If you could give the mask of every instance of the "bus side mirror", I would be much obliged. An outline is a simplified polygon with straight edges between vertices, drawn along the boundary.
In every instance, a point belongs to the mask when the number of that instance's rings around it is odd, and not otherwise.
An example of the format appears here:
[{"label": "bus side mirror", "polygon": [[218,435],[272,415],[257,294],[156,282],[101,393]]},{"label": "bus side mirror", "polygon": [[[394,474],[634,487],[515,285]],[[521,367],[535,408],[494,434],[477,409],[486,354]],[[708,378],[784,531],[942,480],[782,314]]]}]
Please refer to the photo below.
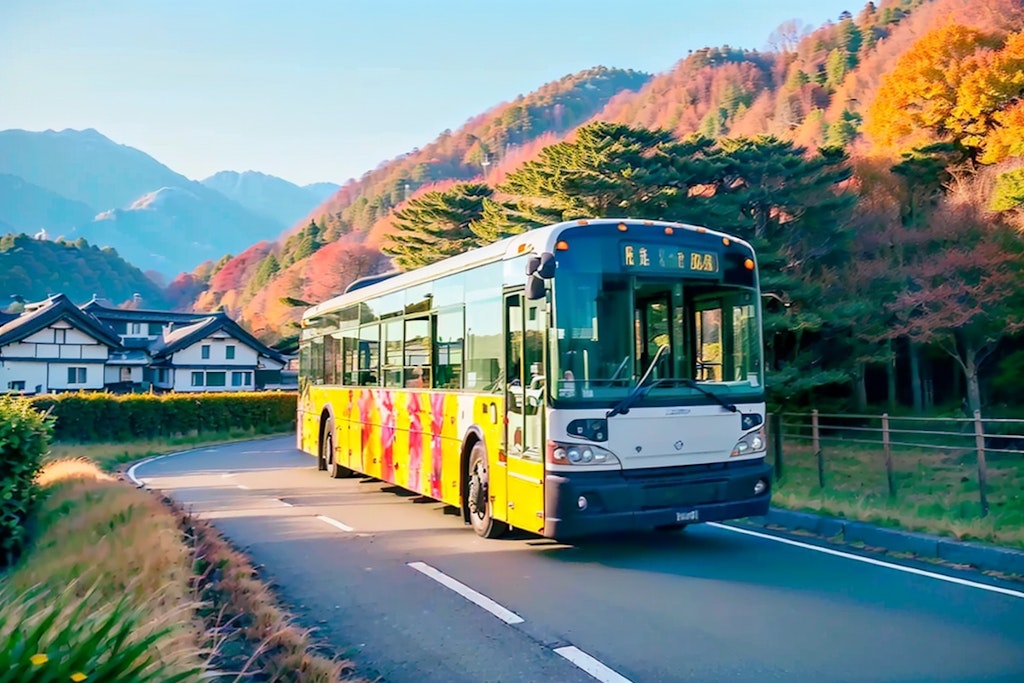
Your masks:
[{"label": "bus side mirror", "polygon": [[537,271],[540,266],[541,262],[541,257],[534,255],[529,257],[526,263],[526,275],[529,276],[533,275]]},{"label": "bus side mirror", "polygon": [[551,279],[555,274],[556,263],[554,254],[550,252],[543,252],[539,258],[539,265],[536,271],[539,276],[544,279]]},{"label": "bus side mirror", "polygon": [[530,275],[526,284],[526,298],[529,300],[537,300],[545,298],[546,294],[546,281],[535,273]]}]

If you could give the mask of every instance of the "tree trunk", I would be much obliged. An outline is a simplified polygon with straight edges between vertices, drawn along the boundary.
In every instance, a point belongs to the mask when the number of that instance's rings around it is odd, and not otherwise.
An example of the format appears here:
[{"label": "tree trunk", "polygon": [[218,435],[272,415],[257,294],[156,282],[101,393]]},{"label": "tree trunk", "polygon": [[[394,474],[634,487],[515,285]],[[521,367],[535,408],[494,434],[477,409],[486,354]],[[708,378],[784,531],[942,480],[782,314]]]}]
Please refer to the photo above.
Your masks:
[{"label": "tree trunk", "polygon": [[913,409],[916,414],[921,414],[924,408],[922,390],[922,382],[920,370],[920,347],[917,343],[910,342],[910,365],[913,399]]},{"label": "tree trunk", "polygon": [[896,365],[896,358],[892,339],[888,339],[886,343],[888,355],[887,362],[887,385],[889,412],[895,412],[897,400]]},{"label": "tree trunk", "polygon": [[862,414],[867,412],[866,366],[863,361],[856,364],[854,385],[857,411]]},{"label": "tree trunk", "polygon": [[981,406],[980,385],[978,376],[976,360],[976,353],[972,344],[966,343],[964,347],[965,356],[964,371],[967,387],[968,412],[973,415],[975,411],[981,411]]}]

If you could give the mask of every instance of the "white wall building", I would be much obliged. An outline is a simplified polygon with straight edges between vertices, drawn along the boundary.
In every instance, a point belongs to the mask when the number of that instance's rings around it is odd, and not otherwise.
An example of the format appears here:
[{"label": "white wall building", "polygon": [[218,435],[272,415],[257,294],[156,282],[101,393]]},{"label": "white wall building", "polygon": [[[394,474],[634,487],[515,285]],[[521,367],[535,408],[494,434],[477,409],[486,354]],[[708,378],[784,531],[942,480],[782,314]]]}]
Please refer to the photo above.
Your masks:
[{"label": "white wall building", "polygon": [[258,340],[223,313],[203,314],[121,309],[105,306],[94,300],[79,308],[62,294],[28,306],[21,315],[0,314],[0,393],[46,393],[63,391],[107,389],[121,391],[156,389],[186,392],[218,391],[250,391],[281,384],[281,371],[289,360]]}]

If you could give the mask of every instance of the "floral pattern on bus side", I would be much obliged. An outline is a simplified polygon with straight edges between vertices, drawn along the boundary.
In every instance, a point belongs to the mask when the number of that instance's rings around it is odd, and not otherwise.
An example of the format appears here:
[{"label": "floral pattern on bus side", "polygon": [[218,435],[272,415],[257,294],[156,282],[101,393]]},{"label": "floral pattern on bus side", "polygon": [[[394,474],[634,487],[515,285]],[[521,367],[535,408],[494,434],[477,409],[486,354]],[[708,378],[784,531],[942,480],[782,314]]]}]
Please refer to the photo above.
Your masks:
[{"label": "floral pattern on bus side", "polygon": [[373,461],[372,449],[371,449],[373,430],[374,426],[372,418],[372,413],[374,405],[374,400],[373,391],[364,389],[359,392],[358,404],[359,408],[359,415],[358,420],[361,421],[361,438],[360,445],[362,453],[363,469],[367,470]]},{"label": "floral pattern on bus side", "polygon": [[421,492],[422,486],[421,472],[424,448],[424,438],[422,422],[422,413],[421,394],[411,391],[408,396],[407,407],[410,421],[409,428],[409,462],[407,487],[417,492]]},{"label": "floral pattern on bus side", "polygon": [[442,464],[443,460],[442,431],[445,421],[445,401],[446,395],[442,393],[432,393],[430,397],[431,419],[431,455],[430,496],[439,499],[442,495]]},{"label": "floral pattern on bus side", "polygon": [[397,428],[395,407],[392,392],[388,390],[379,390],[378,395],[378,405],[381,413],[382,469],[381,479],[394,483],[394,446]]}]

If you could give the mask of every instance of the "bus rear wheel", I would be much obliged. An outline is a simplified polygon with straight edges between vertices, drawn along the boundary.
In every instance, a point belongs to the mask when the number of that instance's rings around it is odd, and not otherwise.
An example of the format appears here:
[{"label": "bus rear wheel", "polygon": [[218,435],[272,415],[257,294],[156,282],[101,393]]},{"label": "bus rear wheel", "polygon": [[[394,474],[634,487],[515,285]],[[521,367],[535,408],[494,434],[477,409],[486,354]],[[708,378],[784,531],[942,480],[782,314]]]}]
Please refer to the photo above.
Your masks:
[{"label": "bus rear wheel", "polygon": [[352,476],[353,472],[349,469],[339,465],[336,461],[335,457],[334,438],[334,429],[333,420],[329,420],[325,426],[325,432],[322,439],[322,451],[321,462],[326,465],[322,468],[327,470],[331,478],[347,478]]},{"label": "bus rear wheel", "polygon": [[508,525],[503,522],[493,519],[489,491],[489,478],[487,465],[486,448],[482,442],[477,442],[471,450],[468,463],[466,491],[466,503],[469,519],[476,533],[483,538],[498,538],[508,530]]}]

